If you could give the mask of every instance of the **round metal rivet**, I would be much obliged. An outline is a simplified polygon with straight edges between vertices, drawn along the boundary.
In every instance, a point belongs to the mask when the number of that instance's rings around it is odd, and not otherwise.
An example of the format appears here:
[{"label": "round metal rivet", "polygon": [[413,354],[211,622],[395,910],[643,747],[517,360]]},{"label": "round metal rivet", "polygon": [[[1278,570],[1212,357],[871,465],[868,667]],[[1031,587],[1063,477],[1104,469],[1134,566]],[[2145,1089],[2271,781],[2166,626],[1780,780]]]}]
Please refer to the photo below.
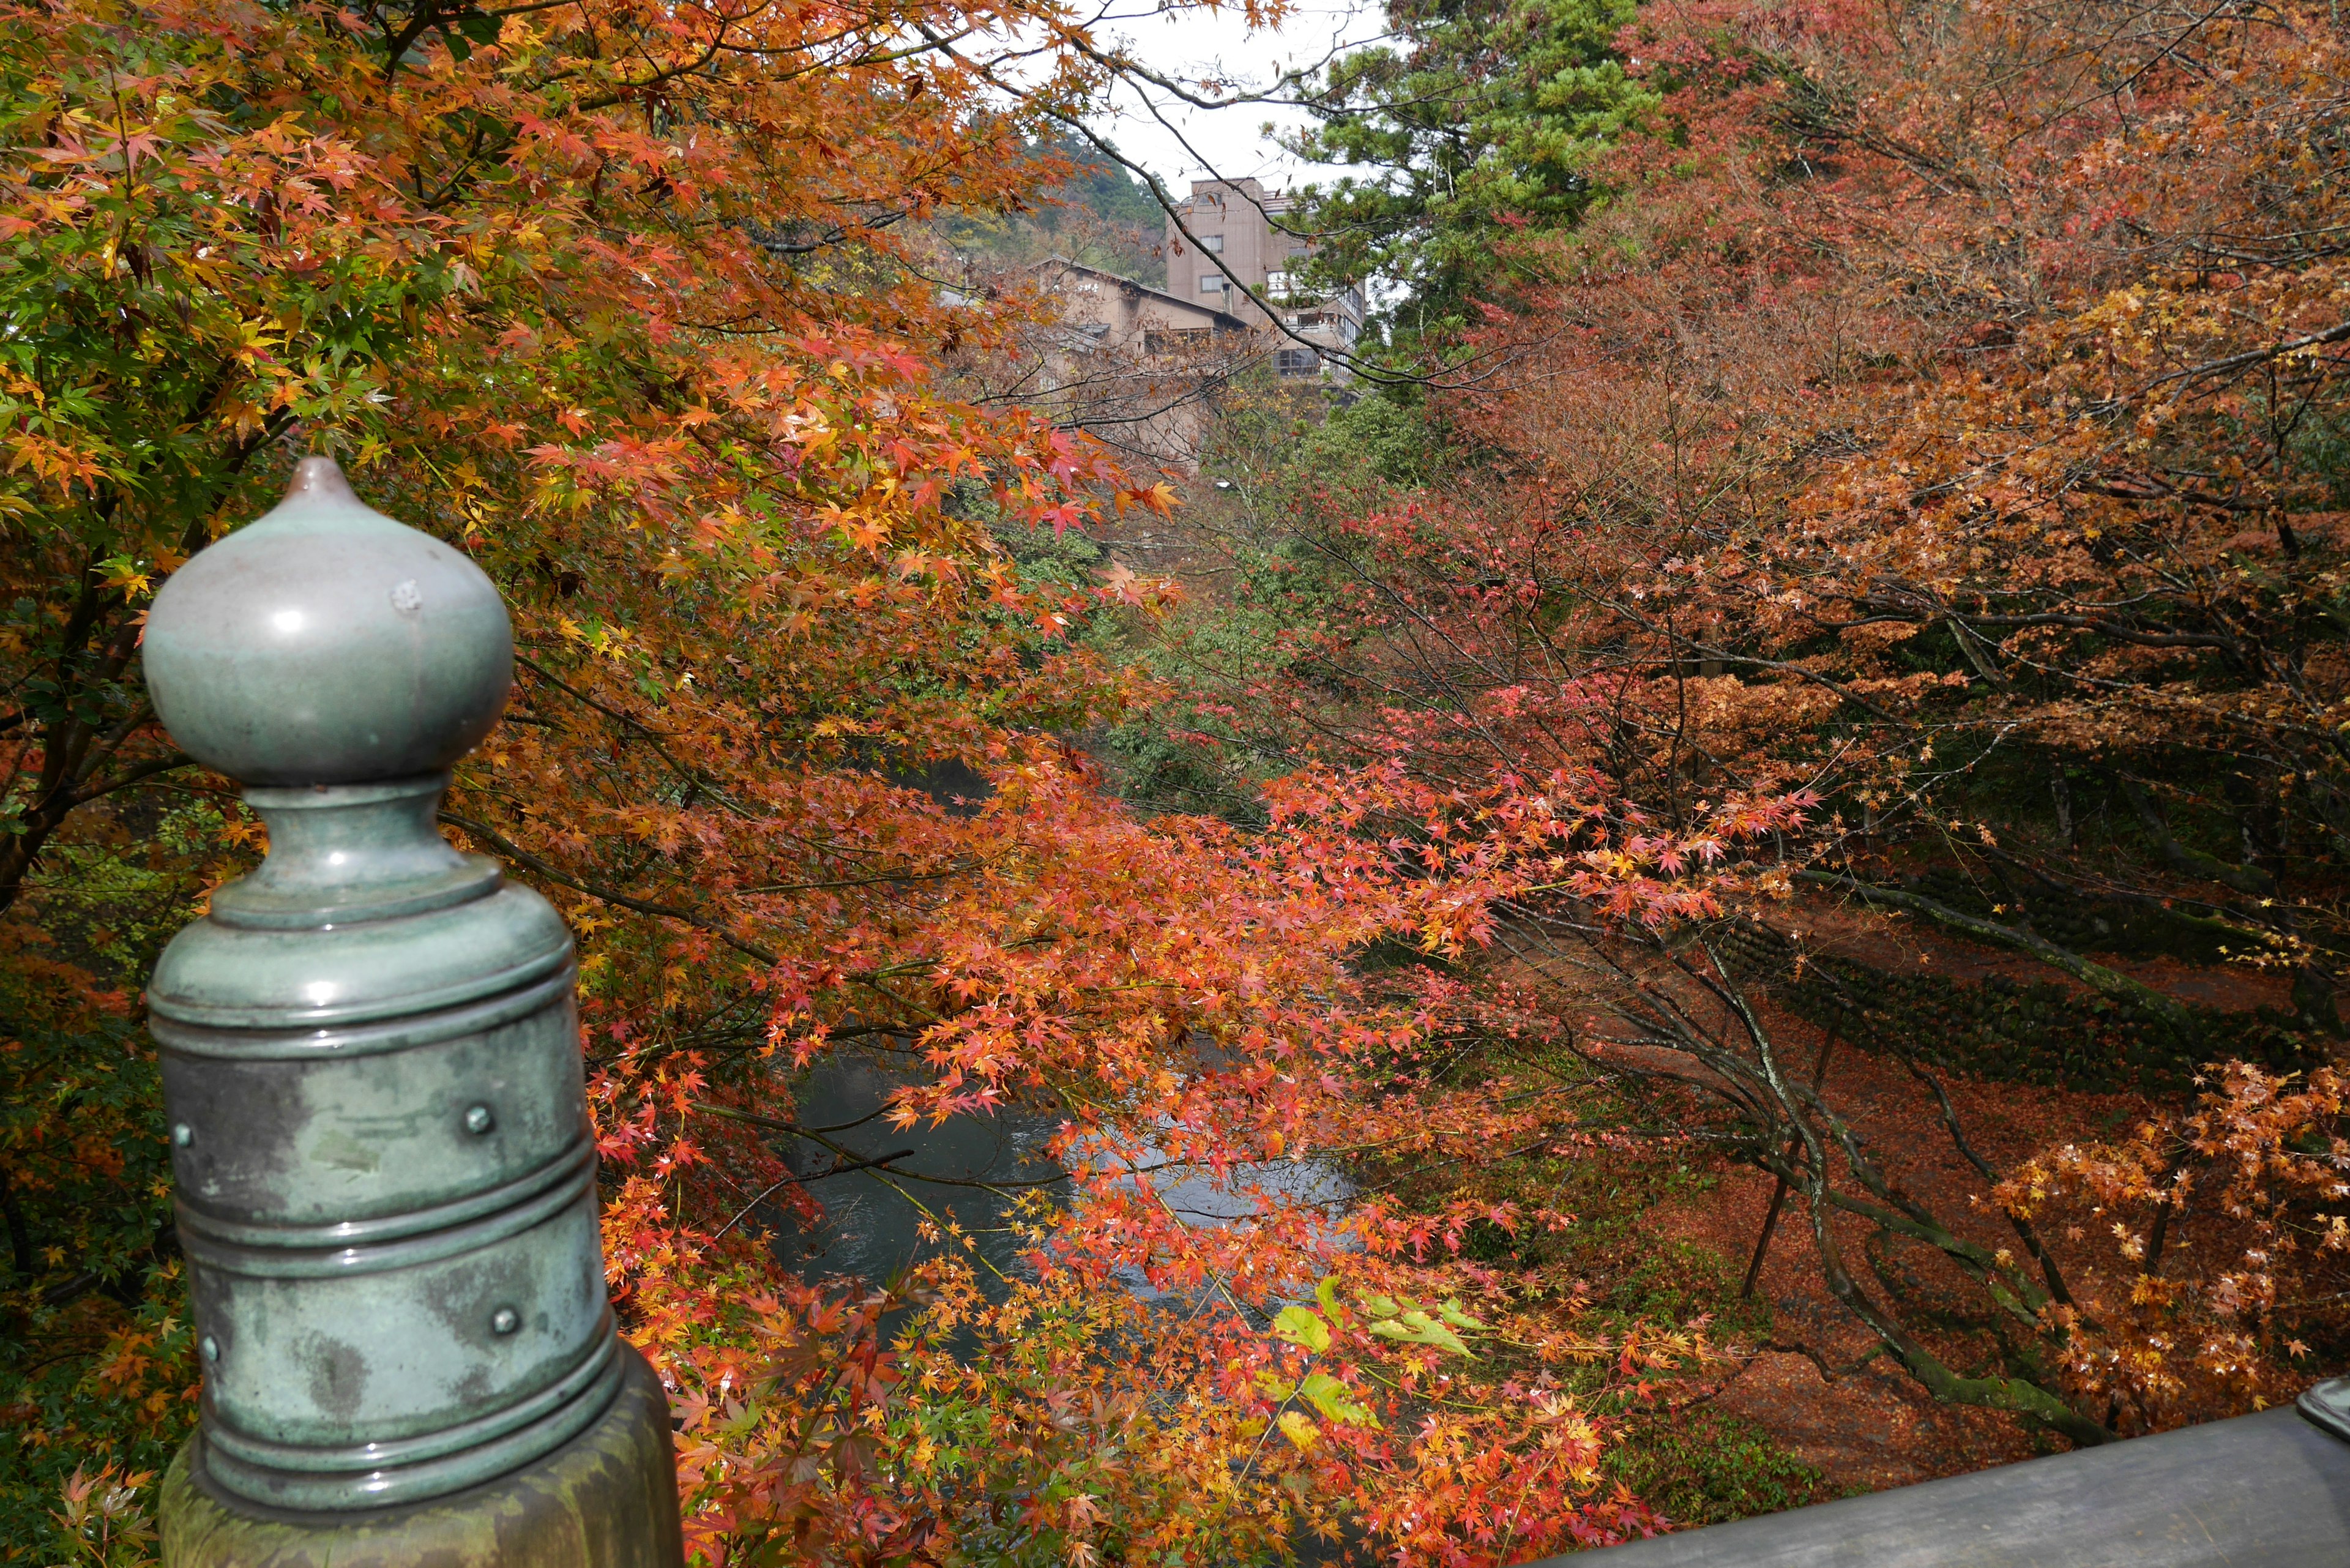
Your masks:
[{"label": "round metal rivet", "polygon": [[217,1341],[213,1335],[207,1334],[202,1337],[201,1351],[206,1361],[216,1362],[220,1359],[220,1348]]},{"label": "round metal rivet", "polygon": [[521,1320],[515,1309],[507,1306],[496,1309],[491,1316],[491,1326],[494,1334],[508,1335],[519,1329]]},{"label": "round metal rivet", "polygon": [[495,1118],[492,1108],[486,1105],[478,1104],[468,1108],[464,1115],[464,1124],[467,1130],[474,1135],[484,1135],[493,1130],[495,1125]]},{"label": "round metal rivet", "polygon": [[179,1123],[174,1125],[172,1135],[174,1145],[180,1147],[187,1147],[192,1143],[192,1129],[187,1123]]}]

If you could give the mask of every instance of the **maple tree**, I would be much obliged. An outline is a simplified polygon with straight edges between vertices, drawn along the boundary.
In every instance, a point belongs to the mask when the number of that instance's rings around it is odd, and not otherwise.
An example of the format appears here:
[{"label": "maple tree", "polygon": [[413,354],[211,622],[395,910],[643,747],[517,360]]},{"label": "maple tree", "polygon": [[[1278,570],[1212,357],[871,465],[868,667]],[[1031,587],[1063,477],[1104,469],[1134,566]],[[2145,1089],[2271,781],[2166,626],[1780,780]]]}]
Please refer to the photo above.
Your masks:
[{"label": "maple tree", "polygon": [[[2047,1219],[2058,1214],[2109,1232],[2116,1253],[2075,1274],[2076,1299],[2050,1312],[2063,1330],[2063,1373],[2075,1399],[2120,1430],[2160,1430],[2195,1411],[2288,1401],[2301,1391],[2314,1351],[2300,1334],[2325,1341],[2337,1332],[2326,1306],[2338,1298],[2350,1220],[2326,1211],[2350,1194],[2342,1174],[2342,1081],[2333,1067],[2320,1067],[2296,1085],[2239,1062],[2190,1108],[2143,1123],[2122,1143],[2066,1144],[2021,1165],[1998,1189],[1999,1200],[2013,1213]],[[2199,1269],[2164,1271],[2166,1242],[2178,1243],[2200,1196],[2214,1257]]]},{"label": "maple tree", "polygon": [[[2262,1294],[2219,1274],[2116,1286],[2093,1311],[2022,1202],[2004,1238],[1908,1193],[1787,1047],[1773,995],[1805,981],[1804,931],[1845,904],[2045,963],[2108,1028],[2101,1081],[2257,1051],[2218,1106],[2157,1118],[2153,1145],[2208,1147],[2265,1069],[2313,1070],[2335,1046],[2343,712],[2339,278],[2327,213],[2338,203],[2338,20],[2326,10],[1977,5],[1959,12],[1736,4],[1641,11],[1611,44],[1655,109],[1583,165],[1600,198],[1570,224],[1520,233],[1513,275],[1556,280],[1518,316],[1495,310],[1462,340],[1491,374],[1381,416],[1409,432],[1384,485],[1326,461],[1357,437],[1353,411],[1263,471],[1217,546],[1235,584],[1232,610],[1183,633],[1167,660],[1215,692],[1195,728],[1241,733],[1259,757],[1397,758],[1430,783],[1587,768],[1654,833],[1688,833],[1727,801],[1816,801],[1739,897],[1639,944],[1569,902],[1503,895],[1486,984],[1521,988],[1510,1008],[1570,1032],[1599,1064],[1656,1085],[1646,1118],[1774,1175],[1811,1223],[1827,1288],[1937,1396],[2015,1409],[2080,1441],[2247,1407],[2309,1372]],[[1994,1375],[1958,1376],[1894,1294],[1864,1287],[1835,1229],[1836,1209],[1957,1270],[1995,1325]],[[2342,1158],[2314,1076],[2304,1106],[2309,1184],[2264,1168],[2228,1212],[2303,1228]],[[2172,990],[2149,958],[2280,975],[2288,993],[2255,1013],[2212,1014]],[[1966,1140],[1964,1095],[1921,1044],[1870,1028],[1856,1044],[1914,1066],[1955,1149],[1991,1189],[2005,1179]],[[1795,941],[1792,971],[1759,973],[1738,940],[1754,920]],[[1497,78],[1541,56],[1537,41],[1485,62]],[[2116,1202],[2125,1177],[2066,1178]],[[2224,1335],[2179,1326],[2238,1314]]]},{"label": "maple tree", "polygon": [[[1648,364],[1639,425],[1668,433],[1661,462],[1625,450],[1574,477],[1638,485],[1659,507],[1652,549],[1607,583],[1608,614],[1722,681],[1700,689],[1722,723],[1787,721],[1865,748],[1845,764],[1856,876],[1924,844],[1954,857],[1989,898],[1961,909],[1902,905],[2054,962],[2092,989],[2163,1014],[2161,1001],[2045,940],[2025,913],[2074,898],[2165,906],[2209,944],[2299,972],[2305,1023],[2331,1027],[2325,958],[2303,942],[2329,929],[2332,604],[2332,363],[2321,353],[2328,259],[2295,250],[2298,225],[2334,196],[2302,151],[2327,113],[2331,25],[2290,10],[2239,26],[2148,8],[2117,39],[2089,49],[2091,21],[2060,9],[1987,10],[1940,34],[1757,13],[1642,40],[1659,74],[1686,72],[1677,111],[1726,121],[1698,140],[1688,202],[1626,202],[1617,231],[1586,232],[1592,296],[1636,332],[1711,317],[1707,333]],[[1559,354],[1628,363],[1595,314]],[[1634,244],[1660,261],[1625,278],[1598,260],[1608,244]],[[1996,112],[1952,87],[1994,77],[2023,84]],[[2183,139],[2222,122],[2232,128],[2219,166]],[[2101,71],[2144,61],[2124,98],[2098,90]],[[2287,858],[2308,868],[2311,897],[2278,896]],[[2115,852],[2092,858],[2083,818],[2095,809]],[[2189,61],[2230,62],[2208,81]]]},{"label": "maple tree", "polygon": [[[1387,936],[1445,952],[1482,940],[1488,886],[1525,874],[1501,845],[1434,878],[1425,852],[1358,831],[1366,811],[1438,809],[1372,774],[1300,787],[1268,839],[1211,820],[1137,818],[1062,736],[1128,711],[1153,684],[1087,644],[1104,618],[1149,615],[1165,590],[1129,577],[1097,584],[1055,552],[1014,546],[1169,497],[1030,413],[956,404],[936,387],[924,354],[1020,332],[1022,302],[982,309],[928,281],[914,226],[937,213],[1002,210],[1065,174],[1030,139],[1102,85],[1078,16],[1050,5],[322,5],[79,0],[0,8],[5,255],[11,765],[0,886],[11,954],[5,1168],[12,1246],[7,1353],[11,1552],[41,1549],[54,1514],[78,1552],[130,1562],[144,1546],[135,1499],[189,1426],[194,1392],[151,1053],[136,1031],[140,974],[163,936],[263,847],[228,784],[195,770],[155,724],[137,674],[140,616],[158,580],[266,502],[302,449],[334,451],[375,505],[463,546],[508,597],[521,673],[504,724],[457,773],[444,824],[554,897],[576,929],[615,1306],[674,1390],[690,1538],[702,1561],[939,1562],[992,1556],[1225,1561],[1351,1530],[1415,1560],[1461,1563],[1649,1528],[1652,1518],[1595,1468],[1604,1420],[1578,1400],[1702,1351],[1697,1337],[1562,1334],[1529,1291],[1463,1269],[1463,1214],[1329,1213],[1252,1174],[1321,1145],[1410,1137],[1415,1118],[1364,1089],[1430,1023],[1431,999],[1360,984],[1349,955]],[[1026,1264],[997,1279],[949,1225],[915,1276],[861,1287],[804,1284],[776,1261],[768,1234],[814,1204],[784,1155],[828,1136],[793,1116],[800,1070],[849,1050],[904,1075],[890,1114],[907,1127],[1031,1106],[1055,1114],[1065,1185],[1029,1214]],[[1153,1179],[1170,1167],[1234,1189],[1247,1223],[1185,1224]],[[970,770],[985,799],[957,806],[916,785],[947,763]],[[1196,1304],[1188,1317],[1136,1300],[1132,1274]],[[990,89],[1001,58],[1027,62],[1021,106]]]},{"label": "maple tree", "polygon": [[[662,576],[658,553],[586,596],[561,525],[485,544],[497,521],[534,507],[577,528],[602,483],[625,501],[621,529],[657,516],[722,473],[750,488],[835,445],[842,481],[806,504],[838,539],[803,591],[847,600],[909,592],[878,551],[901,464],[923,474],[896,504],[955,543],[972,537],[934,505],[938,487],[998,456],[1013,508],[1049,509],[1083,466],[1047,431],[892,407],[912,368],[886,331],[929,296],[875,270],[845,296],[829,257],[948,198],[985,204],[1025,178],[1014,147],[1017,130],[971,112],[955,77],[808,12],[593,9],[569,18],[423,6],[351,17],[328,8],[107,6],[8,8],[6,234],[12,748],[0,901],[31,914],[11,929],[7,1191],[19,1382],[8,1397],[37,1476],[73,1468],[76,1433],[110,1430],[154,1464],[184,1428],[192,1380],[170,1235],[151,1058],[127,1030],[145,960],[203,888],[250,861],[255,831],[216,781],[195,780],[153,724],[135,672],[137,626],[153,580],[232,523],[264,509],[289,445],[339,449],[386,507],[472,544],[498,576],[530,585],[541,655],[616,654]],[[876,131],[861,159],[805,134],[824,88],[866,103]],[[607,677],[634,691],[650,654]],[[1006,614],[1020,607],[1018,585],[995,580]],[[739,350],[712,355],[689,332]]]},{"label": "maple tree", "polygon": [[[1370,230],[1449,321],[1471,255],[1500,251],[1534,306],[1430,345],[1503,371],[1359,403],[1307,440],[1300,469],[1243,476],[1221,579],[1201,606],[1058,542],[1172,495],[1030,410],[959,400],[933,367],[1015,359],[1045,302],[942,292],[925,224],[1014,213],[1073,171],[1039,151],[1120,69],[1079,14],[1043,1],[358,7],[78,0],[0,7],[7,625],[5,1124],[9,1511],[41,1547],[130,1562],[144,1549],[139,1498],[192,1412],[154,1085],[134,995],[154,946],[262,847],[232,790],[172,751],[138,683],[138,618],[157,580],[265,503],[292,454],[333,450],[373,504],[468,549],[513,607],[521,673],[505,723],[458,772],[444,824],[555,898],[577,930],[615,1304],[673,1387],[690,1537],[703,1562],[1243,1561],[1322,1539],[1414,1563],[1497,1563],[1658,1527],[1601,1460],[1664,1373],[1711,1355],[1702,1324],[1594,1321],[1568,1270],[1481,1262],[1474,1242],[1565,1230],[1574,1216],[1477,1188],[1502,1159],[1662,1140],[1755,1164],[1786,1183],[1846,1303],[1920,1380],[2091,1441],[2272,1397],[2334,1324],[2293,1293],[2336,1267],[2339,1084],[2312,1065],[2334,1022],[2344,681],[2333,228],[2338,34],[2331,15],[1981,5],[1958,14],[1755,5],[1525,16],[1498,31],[1430,13],[1419,65],[1492,83],[1472,151],[1435,199],[1394,62],[1343,78],[1406,178]],[[2047,961],[2169,1062],[2218,1054],[2209,1020],[2063,923],[2126,910],[2178,950],[2289,974],[2277,1063],[2228,1069],[2210,1099],[1984,1177],[2004,1239],[1902,1192],[1783,1043],[1773,989],[1732,947],[1833,894]],[[1016,1197],[1010,1269],[942,1213],[902,1279],[806,1281],[770,1245],[818,1208],[795,1150],[858,1162],[796,1105],[809,1066],[851,1052],[893,1074],[895,1126],[1035,1114],[1058,1175]],[[1837,1259],[1836,1210],[1934,1251],[2016,1328],[1995,1372],[1970,1377]],[[1371,1186],[1339,1204],[1274,1179],[1301,1159],[1345,1164]],[[1118,725],[1156,737],[1118,781],[1076,740]],[[1138,811],[1116,796],[1181,775],[1221,811]],[[1187,1224],[1169,1193],[1191,1179],[1225,1189],[1226,1222]],[[2126,1268],[2075,1253],[2094,1221],[2123,1225]]]}]

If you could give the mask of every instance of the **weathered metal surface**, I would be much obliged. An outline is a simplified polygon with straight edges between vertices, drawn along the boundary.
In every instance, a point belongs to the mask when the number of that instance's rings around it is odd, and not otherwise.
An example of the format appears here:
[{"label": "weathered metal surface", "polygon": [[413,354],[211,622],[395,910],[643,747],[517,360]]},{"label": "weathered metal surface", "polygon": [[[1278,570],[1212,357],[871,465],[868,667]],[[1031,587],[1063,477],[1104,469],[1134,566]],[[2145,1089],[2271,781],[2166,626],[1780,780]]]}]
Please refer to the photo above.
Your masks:
[{"label": "weathered metal surface", "polygon": [[[264,867],[214,895],[207,917],[177,935],[158,963],[150,990],[205,1386],[196,1490],[218,1502],[340,1517],[405,1507],[525,1472],[609,1423],[629,1366],[606,1303],[568,930],[546,902],[441,838],[435,815],[449,767],[494,723],[511,678],[510,634],[494,586],[458,552],[364,508],[329,461],[309,459],[276,511],[198,556],[160,593],[146,632],[148,682],[173,737],[202,761],[244,781],[271,835]],[[661,1417],[661,1472],[643,1484],[675,1500]]]},{"label": "weathered metal surface", "polygon": [[160,591],[141,644],[142,663],[158,713],[180,746],[249,786],[359,784],[428,774],[447,768],[486,734],[502,711],[512,675],[508,618],[494,587],[462,553],[362,505],[330,459],[306,459],[278,508],[189,560]]},{"label": "weathered metal surface", "polygon": [[[1599,1553],[1550,1560],[1550,1568],[1588,1563],[1594,1568],[2338,1568],[2350,1563],[2350,1444],[2293,1410],[2282,1409],[1617,1547]],[[2345,1391],[2337,1384],[2329,1398],[2340,1403]]]},{"label": "weathered metal surface", "polygon": [[162,1532],[165,1561],[177,1568],[675,1568],[682,1558],[667,1407],[657,1380],[632,1348],[622,1346],[620,1393],[589,1429],[529,1467],[486,1485],[425,1503],[359,1514],[308,1515],[261,1509],[222,1490],[209,1473],[203,1438],[182,1451],[163,1481]]},{"label": "weathered metal surface", "polygon": [[2350,1441],[2350,1378],[2335,1378],[2322,1382],[2304,1391],[2297,1402],[2299,1411],[2306,1418],[2339,1438]]}]

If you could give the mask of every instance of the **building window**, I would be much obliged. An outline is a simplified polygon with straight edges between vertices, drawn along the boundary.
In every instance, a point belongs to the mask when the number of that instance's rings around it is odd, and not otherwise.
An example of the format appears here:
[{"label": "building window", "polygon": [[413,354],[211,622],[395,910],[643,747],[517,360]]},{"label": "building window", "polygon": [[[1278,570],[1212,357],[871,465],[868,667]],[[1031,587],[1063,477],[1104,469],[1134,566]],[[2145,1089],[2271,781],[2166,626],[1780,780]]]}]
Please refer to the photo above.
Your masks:
[{"label": "building window", "polygon": [[1290,291],[1290,275],[1285,271],[1269,271],[1266,276],[1265,286],[1268,296],[1278,297],[1287,295]]},{"label": "building window", "polygon": [[1224,235],[1204,235],[1199,237],[1199,244],[1202,251],[1213,254],[1221,254],[1224,247]]},{"label": "building window", "polygon": [[1284,348],[1276,352],[1276,370],[1283,375],[1310,375],[1317,370],[1320,361],[1318,354],[1314,350],[1303,348]]},{"label": "building window", "polygon": [[1212,274],[1201,276],[1199,280],[1199,289],[1201,294],[1220,294],[1224,291],[1226,280],[1220,275]]}]

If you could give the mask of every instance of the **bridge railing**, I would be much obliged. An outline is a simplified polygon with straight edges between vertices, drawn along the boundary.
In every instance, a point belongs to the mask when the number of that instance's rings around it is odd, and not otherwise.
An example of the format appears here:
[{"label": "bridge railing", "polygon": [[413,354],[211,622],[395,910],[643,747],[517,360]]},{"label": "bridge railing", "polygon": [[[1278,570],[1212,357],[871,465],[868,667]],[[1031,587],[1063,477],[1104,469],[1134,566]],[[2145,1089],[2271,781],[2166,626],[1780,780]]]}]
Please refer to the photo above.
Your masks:
[{"label": "bridge railing", "polygon": [[1589,1563],[1593,1568],[2344,1568],[2350,1563],[2350,1380],[2335,1380],[2309,1390],[2294,1408],[2284,1408],[1629,1544],[1544,1565]]}]

